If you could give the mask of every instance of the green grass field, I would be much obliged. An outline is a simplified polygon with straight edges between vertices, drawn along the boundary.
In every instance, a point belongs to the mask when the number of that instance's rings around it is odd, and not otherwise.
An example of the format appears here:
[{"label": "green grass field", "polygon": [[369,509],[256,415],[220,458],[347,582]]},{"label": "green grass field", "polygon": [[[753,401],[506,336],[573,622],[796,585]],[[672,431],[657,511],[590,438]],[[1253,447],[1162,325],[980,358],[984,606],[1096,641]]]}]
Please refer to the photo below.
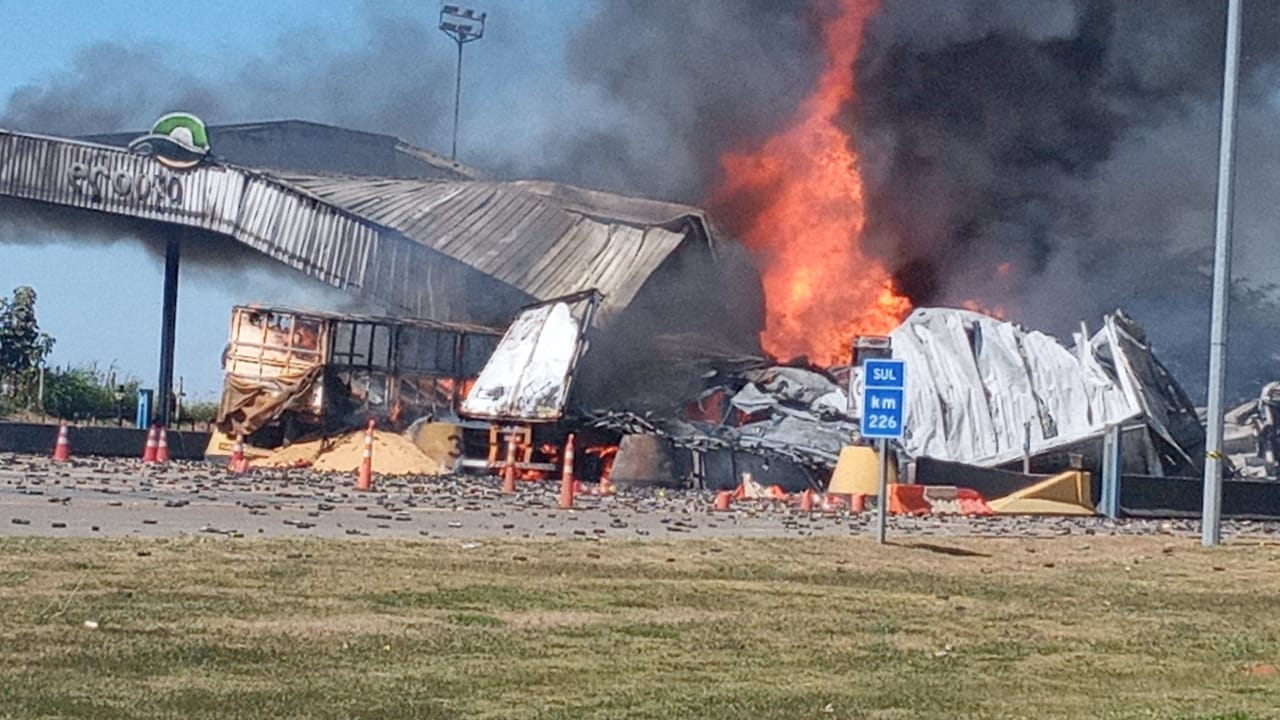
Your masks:
[{"label": "green grass field", "polygon": [[0,717],[197,718],[1059,718],[1280,718],[1280,679],[1269,665],[1280,665],[1280,546],[1241,542],[1209,552],[1187,539],[1067,537],[1055,540],[931,540],[879,548],[866,540],[486,543],[466,550],[461,542],[0,539]]}]

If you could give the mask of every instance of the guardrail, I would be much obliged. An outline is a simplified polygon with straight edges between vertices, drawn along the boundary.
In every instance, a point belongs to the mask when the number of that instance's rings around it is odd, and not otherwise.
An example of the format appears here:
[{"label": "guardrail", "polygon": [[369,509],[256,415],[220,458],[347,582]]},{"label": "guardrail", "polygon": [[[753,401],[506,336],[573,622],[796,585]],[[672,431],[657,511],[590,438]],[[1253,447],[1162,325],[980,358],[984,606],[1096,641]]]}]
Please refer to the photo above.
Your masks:
[{"label": "guardrail", "polygon": [[[145,446],[147,433],[146,429],[71,425],[70,430],[70,441],[72,456],[141,457]],[[32,454],[51,454],[56,443],[59,426],[54,424],[0,422],[0,452]],[[168,430],[167,438],[171,459],[202,460],[211,434],[206,431]]]}]

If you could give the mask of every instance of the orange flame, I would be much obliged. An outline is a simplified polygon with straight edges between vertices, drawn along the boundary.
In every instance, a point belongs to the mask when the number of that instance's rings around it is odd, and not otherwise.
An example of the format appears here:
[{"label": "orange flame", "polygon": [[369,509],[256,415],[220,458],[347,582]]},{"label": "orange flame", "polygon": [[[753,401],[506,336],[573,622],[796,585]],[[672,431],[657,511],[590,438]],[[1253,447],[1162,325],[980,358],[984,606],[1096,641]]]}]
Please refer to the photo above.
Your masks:
[{"label": "orange flame", "polygon": [[849,137],[835,122],[838,112],[854,96],[853,70],[866,20],[878,10],[878,0],[842,0],[840,16],[823,27],[825,67],[814,92],[802,103],[788,128],[768,139],[760,149],[751,153],[728,152],[721,158],[724,180],[708,204],[713,208],[742,207],[756,197],[761,202],[737,231],[762,267],[767,316],[762,342],[766,351],[778,357],[808,355],[812,362],[829,365],[848,362],[851,339],[858,334],[884,334],[896,327],[911,309],[909,301],[894,290],[890,274],[880,261],[866,256],[860,244],[865,222],[862,185],[857,156],[850,148]]}]

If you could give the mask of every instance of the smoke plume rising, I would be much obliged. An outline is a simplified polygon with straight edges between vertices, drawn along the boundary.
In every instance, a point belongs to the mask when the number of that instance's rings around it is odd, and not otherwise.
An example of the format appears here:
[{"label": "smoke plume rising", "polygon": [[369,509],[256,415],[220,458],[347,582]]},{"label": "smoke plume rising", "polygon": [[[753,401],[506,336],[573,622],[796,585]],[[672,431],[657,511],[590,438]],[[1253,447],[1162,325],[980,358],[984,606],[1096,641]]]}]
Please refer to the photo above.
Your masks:
[{"label": "smoke plume rising", "polygon": [[[1079,0],[1072,2],[898,0],[869,24],[857,66],[858,100],[844,115],[862,159],[869,214],[866,241],[897,270],[900,287],[919,304],[976,304],[1001,308],[1014,320],[1059,334],[1121,306],[1146,325],[1160,355],[1195,396],[1203,392],[1208,336],[1208,250],[1212,245],[1218,121],[1226,5],[1185,0]],[[1246,4],[1239,141],[1237,267],[1256,284],[1270,280],[1280,263],[1258,248],[1269,243],[1275,207],[1258,190],[1275,188],[1276,53],[1277,15],[1260,3]],[[1232,380],[1237,392],[1253,392],[1259,379],[1275,376],[1278,342],[1263,319],[1276,305],[1266,294],[1242,285],[1233,328]]]},{"label": "smoke plume rising", "polygon": [[716,174],[720,155],[731,147],[758,142],[775,131],[813,86],[821,64],[817,23],[821,20],[806,1],[724,0],[709,2],[626,0],[606,3],[569,40],[566,60],[571,81],[603,95],[603,107],[618,119],[593,127],[584,135],[563,135],[552,139],[556,160],[535,170],[591,186],[688,202],[701,201]]}]

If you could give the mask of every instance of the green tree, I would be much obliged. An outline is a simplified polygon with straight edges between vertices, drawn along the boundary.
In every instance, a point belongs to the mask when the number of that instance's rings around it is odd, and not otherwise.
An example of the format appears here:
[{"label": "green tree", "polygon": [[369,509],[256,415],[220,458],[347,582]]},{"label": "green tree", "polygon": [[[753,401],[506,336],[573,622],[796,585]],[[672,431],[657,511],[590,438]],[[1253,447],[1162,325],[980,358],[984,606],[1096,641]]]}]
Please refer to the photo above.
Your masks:
[{"label": "green tree", "polygon": [[18,405],[30,406],[34,400],[39,372],[44,366],[54,344],[54,338],[40,331],[36,317],[35,306],[37,295],[34,289],[28,286],[20,286],[14,290],[11,298],[0,298],[0,396]]},{"label": "green tree", "polygon": [[198,401],[190,403],[184,403],[182,407],[181,417],[184,422],[188,422],[196,424],[211,424],[216,417],[220,406],[218,401]]}]

